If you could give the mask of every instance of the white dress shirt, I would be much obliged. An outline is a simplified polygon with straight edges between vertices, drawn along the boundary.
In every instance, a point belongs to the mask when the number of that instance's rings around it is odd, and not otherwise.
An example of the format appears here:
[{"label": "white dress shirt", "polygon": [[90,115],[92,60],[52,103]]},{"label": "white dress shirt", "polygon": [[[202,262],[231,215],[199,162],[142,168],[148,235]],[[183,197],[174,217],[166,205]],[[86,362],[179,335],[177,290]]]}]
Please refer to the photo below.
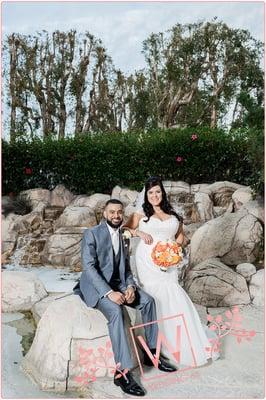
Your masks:
[{"label": "white dress shirt", "polygon": [[108,223],[107,225],[108,229],[110,233],[113,247],[115,255],[116,254],[117,254],[119,250],[119,239],[120,229],[113,229]]}]

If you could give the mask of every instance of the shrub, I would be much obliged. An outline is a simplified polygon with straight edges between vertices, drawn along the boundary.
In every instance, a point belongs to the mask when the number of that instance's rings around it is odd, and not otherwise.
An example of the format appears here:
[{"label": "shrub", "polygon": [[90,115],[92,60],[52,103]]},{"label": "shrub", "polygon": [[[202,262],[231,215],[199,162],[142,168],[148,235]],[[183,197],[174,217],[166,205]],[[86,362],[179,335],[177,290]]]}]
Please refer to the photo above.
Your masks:
[{"label": "shrub", "polygon": [[62,183],[75,194],[85,193],[90,194],[95,192],[110,193],[115,184],[139,190],[143,187],[143,183],[149,175],[160,175],[163,179],[182,180],[191,183],[209,183],[220,180],[228,180],[243,184],[256,184],[262,173],[262,163],[256,161],[258,149],[251,138],[254,133],[249,137],[249,131],[237,131],[228,133],[220,129],[200,128],[195,129],[190,128],[182,129],[159,130],[146,133],[142,132],[100,134],[57,140],[50,138],[45,140],[35,139],[31,141],[21,140],[15,143],[2,142],[3,162],[3,193],[16,192],[30,188],[40,187],[52,190],[57,184]]}]

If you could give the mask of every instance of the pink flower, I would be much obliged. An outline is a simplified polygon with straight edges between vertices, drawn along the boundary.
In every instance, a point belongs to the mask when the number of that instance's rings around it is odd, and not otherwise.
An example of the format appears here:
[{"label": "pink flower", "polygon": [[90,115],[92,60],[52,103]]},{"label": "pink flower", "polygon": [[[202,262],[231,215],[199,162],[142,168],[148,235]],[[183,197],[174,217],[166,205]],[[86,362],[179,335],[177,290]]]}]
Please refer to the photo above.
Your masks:
[{"label": "pink flower", "polygon": [[197,134],[192,134],[191,138],[193,142],[194,141],[198,139],[198,138]]},{"label": "pink flower", "polygon": [[179,163],[180,163],[185,159],[183,157],[179,156],[176,157],[176,162]]},{"label": "pink flower", "polygon": [[24,171],[26,175],[31,175],[32,173],[32,168],[26,167]]}]

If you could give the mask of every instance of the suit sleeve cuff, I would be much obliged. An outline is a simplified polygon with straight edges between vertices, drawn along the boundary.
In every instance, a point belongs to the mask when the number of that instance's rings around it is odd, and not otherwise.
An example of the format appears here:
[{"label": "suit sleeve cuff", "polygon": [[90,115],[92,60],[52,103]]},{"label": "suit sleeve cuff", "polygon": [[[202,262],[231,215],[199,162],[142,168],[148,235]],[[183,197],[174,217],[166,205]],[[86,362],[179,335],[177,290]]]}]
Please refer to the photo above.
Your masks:
[{"label": "suit sleeve cuff", "polygon": [[109,290],[108,292],[104,294],[101,298],[105,298],[106,297],[112,292],[113,292],[113,290]]},{"label": "suit sleeve cuff", "polygon": [[134,290],[135,292],[136,290],[136,286],[131,284],[126,287],[128,288],[132,287]]}]

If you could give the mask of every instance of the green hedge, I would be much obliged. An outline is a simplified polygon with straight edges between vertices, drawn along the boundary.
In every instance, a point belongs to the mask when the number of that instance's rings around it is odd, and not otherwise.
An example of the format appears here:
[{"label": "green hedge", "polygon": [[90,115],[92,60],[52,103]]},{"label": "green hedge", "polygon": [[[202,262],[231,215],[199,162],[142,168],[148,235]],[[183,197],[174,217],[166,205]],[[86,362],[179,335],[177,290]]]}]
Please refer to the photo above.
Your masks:
[{"label": "green hedge", "polygon": [[[114,186],[118,185],[140,190],[146,178],[151,175],[160,175],[163,179],[174,180],[182,180],[190,183],[210,183],[215,181],[226,180],[249,185],[255,185],[257,191],[262,191],[263,185],[263,134],[256,131],[252,132],[241,130],[229,133],[219,129],[202,128],[188,129],[163,130],[146,133],[115,133],[91,135],[61,140],[55,140],[51,138],[44,140],[36,139],[31,141],[21,140],[13,144],[2,141],[3,179],[3,194],[16,193],[29,188],[42,188],[53,189],[57,184],[62,183],[75,194],[85,193],[90,194],[95,192],[110,193]],[[262,150],[258,149],[262,143]]]}]

